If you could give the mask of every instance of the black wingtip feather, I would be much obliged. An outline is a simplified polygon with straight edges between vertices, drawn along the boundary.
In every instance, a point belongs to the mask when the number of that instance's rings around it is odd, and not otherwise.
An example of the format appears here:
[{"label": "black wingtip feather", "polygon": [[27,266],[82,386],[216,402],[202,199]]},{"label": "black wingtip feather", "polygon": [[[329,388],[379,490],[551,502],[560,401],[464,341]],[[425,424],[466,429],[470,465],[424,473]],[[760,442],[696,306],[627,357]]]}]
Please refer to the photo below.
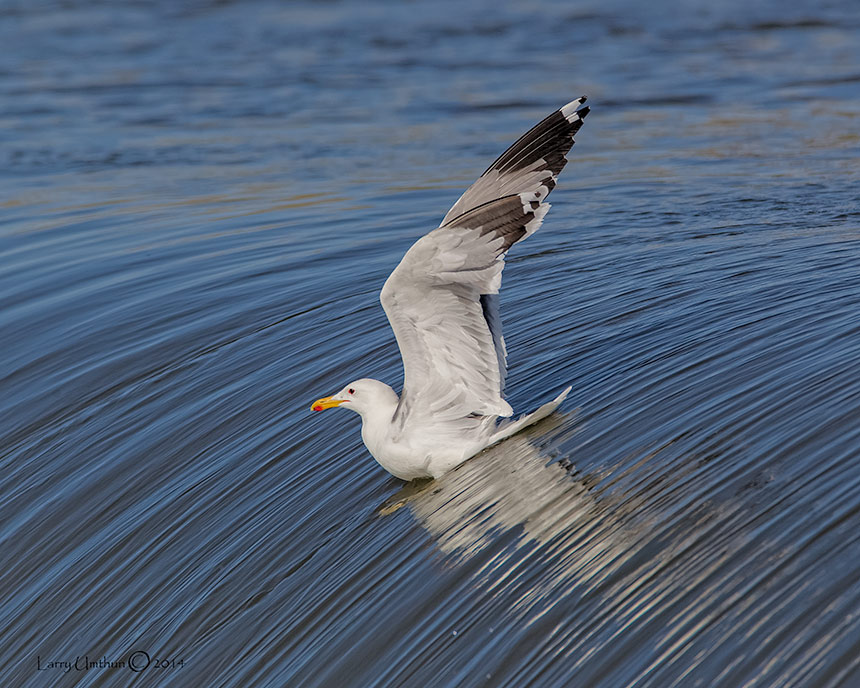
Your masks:
[{"label": "black wingtip feather", "polygon": [[[582,105],[587,98],[583,96],[553,112],[531,128],[516,141],[485,170],[478,182],[472,185],[447,213],[442,225],[449,225],[475,207],[490,202],[489,194],[495,186],[499,190],[504,183],[509,184],[521,170],[527,170],[525,186],[517,191],[539,193],[542,202],[556,185],[556,178],[568,162],[566,156],[574,144],[574,137],[582,127],[584,118],[589,114],[591,108]],[[534,177],[529,175],[533,172],[546,172],[541,182],[546,191],[534,188]],[[491,172],[498,174],[485,183],[481,182]],[[508,185],[504,190],[509,194],[514,188]]]}]

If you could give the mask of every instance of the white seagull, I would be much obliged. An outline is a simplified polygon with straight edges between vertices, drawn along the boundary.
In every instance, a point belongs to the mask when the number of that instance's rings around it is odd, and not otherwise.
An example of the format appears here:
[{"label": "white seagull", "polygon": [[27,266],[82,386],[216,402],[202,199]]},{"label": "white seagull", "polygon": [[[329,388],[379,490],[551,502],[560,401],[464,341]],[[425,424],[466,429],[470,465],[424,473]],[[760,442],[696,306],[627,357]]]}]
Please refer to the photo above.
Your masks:
[{"label": "white seagull", "polygon": [[448,212],[439,227],[422,237],[410,248],[382,288],[380,300],[395,335],[403,359],[404,381],[401,397],[388,385],[370,378],[353,381],[336,394],[314,401],[312,411],[341,407],[356,411],[362,418],[362,438],[369,452],[386,471],[403,480],[440,476],[486,448],[551,414],[567,396],[570,386],[555,399],[515,421],[497,421],[514,413],[503,397],[506,369],[506,351],[499,318],[498,297],[505,255],[512,245],[538,230],[550,206],[546,203],[589,108],[580,106],[587,100],[583,95],[554,112],[522,136],[473,183]]}]

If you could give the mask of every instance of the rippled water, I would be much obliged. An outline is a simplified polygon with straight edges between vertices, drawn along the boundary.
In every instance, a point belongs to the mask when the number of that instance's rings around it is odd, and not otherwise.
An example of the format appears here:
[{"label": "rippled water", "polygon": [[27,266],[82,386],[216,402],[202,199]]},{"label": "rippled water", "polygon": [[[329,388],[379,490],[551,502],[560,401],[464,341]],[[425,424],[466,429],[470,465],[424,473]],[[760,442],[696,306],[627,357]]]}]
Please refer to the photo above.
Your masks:
[{"label": "rippled water", "polygon": [[[500,8],[494,3],[67,2],[0,5],[0,352],[0,658],[4,686],[568,686],[860,686],[860,14],[853,2],[531,2]],[[407,486],[384,473],[365,452],[352,413],[309,414],[309,401],[363,375],[400,384],[400,360],[376,294],[412,241],[435,225],[464,188],[514,139],[542,116],[582,92],[593,105],[542,229],[510,255],[502,304],[510,357],[509,400],[518,412],[530,410],[573,383],[574,391],[560,413],[434,482]]]}]

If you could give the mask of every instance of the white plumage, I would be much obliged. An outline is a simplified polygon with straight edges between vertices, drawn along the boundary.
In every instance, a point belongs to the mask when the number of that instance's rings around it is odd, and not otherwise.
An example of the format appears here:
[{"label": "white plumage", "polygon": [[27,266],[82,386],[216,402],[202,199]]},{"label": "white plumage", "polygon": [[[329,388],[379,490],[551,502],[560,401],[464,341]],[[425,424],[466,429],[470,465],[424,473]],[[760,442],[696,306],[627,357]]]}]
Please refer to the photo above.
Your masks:
[{"label": "white plumage", "polygon": [[336,394],[313,402],[314,411],[343,405],[362,416],[362,439],[370,452],[386,471],[404,480],[444,474],[478,452],[550,414],[568,394],[570,387],[554,400],[517,421],[496,421],[514,413],[504,397],[506,353],[497,304],[505,255],[512,245],[538,230],[550,206],[545,201],[567,161],[565,157],[588,111],[584,96],[565,105],[532,128],[491,165],[451,208],[438,228],[425,235],[410,248],[382,288],[380,299],[394,333],[403,359],[404,383],[400,398],[387,384],[367,378],[355,381]]}]

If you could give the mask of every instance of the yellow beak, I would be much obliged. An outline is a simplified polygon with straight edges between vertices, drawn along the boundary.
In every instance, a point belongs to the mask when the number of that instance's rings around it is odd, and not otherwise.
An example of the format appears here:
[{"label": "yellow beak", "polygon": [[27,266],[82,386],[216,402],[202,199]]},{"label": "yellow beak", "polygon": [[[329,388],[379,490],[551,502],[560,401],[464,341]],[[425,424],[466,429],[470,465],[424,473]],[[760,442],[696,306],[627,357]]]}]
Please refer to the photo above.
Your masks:
[{"label": "yellow beak", "polygon": [[314,402],[311,407],[311,410],[316,411],[321,411],[327,409],[336,407],[344,403],[344,400],[336,399],[330,396],[319,399]]}]

